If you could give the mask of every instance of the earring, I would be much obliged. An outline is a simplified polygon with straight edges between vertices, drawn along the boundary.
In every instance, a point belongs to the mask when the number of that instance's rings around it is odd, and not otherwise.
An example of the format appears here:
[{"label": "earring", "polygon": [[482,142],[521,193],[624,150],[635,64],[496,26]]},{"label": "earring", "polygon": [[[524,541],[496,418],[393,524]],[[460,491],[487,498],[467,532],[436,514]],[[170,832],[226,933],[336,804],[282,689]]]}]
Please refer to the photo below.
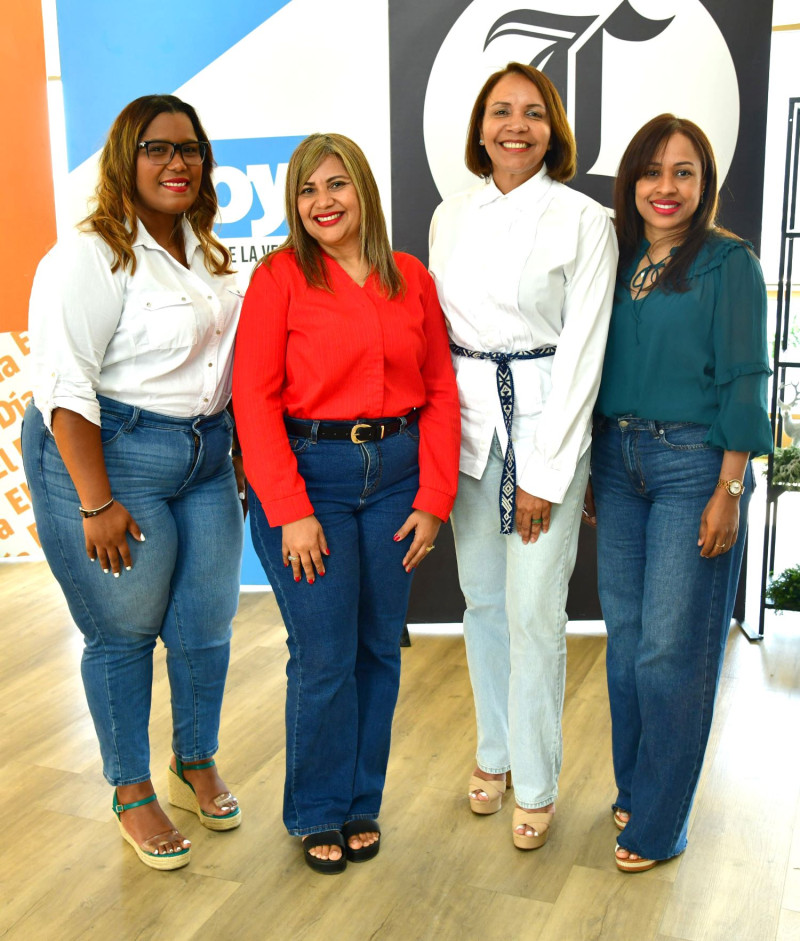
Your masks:
[{"label": "earring", "polygon": [[480,146],[484,146],[484,141],[481,137],[481,139],[479,139],[479,144]]}]

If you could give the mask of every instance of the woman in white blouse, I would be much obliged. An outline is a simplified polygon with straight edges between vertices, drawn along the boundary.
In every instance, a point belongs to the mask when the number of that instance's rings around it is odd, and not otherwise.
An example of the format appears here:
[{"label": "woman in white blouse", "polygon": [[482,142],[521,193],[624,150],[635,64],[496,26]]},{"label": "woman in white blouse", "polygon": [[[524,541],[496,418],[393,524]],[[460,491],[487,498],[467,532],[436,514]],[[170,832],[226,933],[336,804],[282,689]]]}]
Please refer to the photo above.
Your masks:
[{"label": "woman in white blouse", "polygon": [[29,309],[34,398],[26,413],[22,435],[24,463],[42,548],[84,638],[82,677],[121,834],[147,866],[171,870],[189,863],[191,845],[158,805],[151,780],[148,741],[153,649],[159,637],[166,647],[173,715],[173,755],[168,773],[170,803],[194,812],[210,830],[230,830],[241,823],[240,809],[217,772],[214,762],[233,617],[238,599],[243,517],[231,452],[233,423],[226,409],[230,396],[233,342],[241,303],[228,253],[212,233],[218,203],[211,179],[212,151],[194,108],[172,96],[151,95],[135,100],[116,118],[101,154],[95,210],[40,262]]},{"label": "woman in white blouse", "polygon": [[472,189],[443,201],[432,221],[430,266],[448,322],[462,409],[462,442],[458,496],[452,516],[460,581],[467,603],[464,630],[477,719],[477,766],[469,782],[470,807],[478,815],[498,811],[512,770],[516,797],[512,836],[518,849],[536,849],[545,843],[554,812],[562,750],[561,725],[566,663],[566,595],[576,556],[579,524],[589,468],[590,420],[601,373],[617,259],[616,243],[609,216],[598,203],[562,185],[576,172],[575,142],[557,91],[547,76],[528,65],[514,63],[488,77],[474,105],[467,135],[466,164],[483,182]]}]

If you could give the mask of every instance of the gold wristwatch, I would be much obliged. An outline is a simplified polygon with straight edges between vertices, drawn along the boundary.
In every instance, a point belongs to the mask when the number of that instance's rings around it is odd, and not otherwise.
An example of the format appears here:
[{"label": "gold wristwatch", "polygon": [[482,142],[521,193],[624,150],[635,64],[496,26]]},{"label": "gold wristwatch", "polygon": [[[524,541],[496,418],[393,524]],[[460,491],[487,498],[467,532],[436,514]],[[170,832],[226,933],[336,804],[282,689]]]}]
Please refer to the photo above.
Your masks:
[{"label": "gold wristwatch", "polygon": [[739,497],[743,494],[745,489],[743,482],[739,479],[734,478],[729,480],[718,479],[717,488],[722,488],[727,490],[728,494],[734,497]]}]

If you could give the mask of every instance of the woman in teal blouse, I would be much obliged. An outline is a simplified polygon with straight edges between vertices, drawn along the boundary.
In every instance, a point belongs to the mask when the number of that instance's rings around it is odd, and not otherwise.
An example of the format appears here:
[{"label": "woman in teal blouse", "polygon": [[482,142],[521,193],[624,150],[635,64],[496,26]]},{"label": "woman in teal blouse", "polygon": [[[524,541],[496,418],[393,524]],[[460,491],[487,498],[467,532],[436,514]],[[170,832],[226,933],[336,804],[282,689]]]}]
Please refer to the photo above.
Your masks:
[{"label": "woman in teal blouse", "polygon": [[767,407],[766,291],[760,267],[748,243],[717,226],[717,170],[709,140],[694,123],[665,114],[652,119],[634,137],[622,158],[614,196],[620,265],[596,419],[592,461],[592,482],[597,516],[599,592],[608,632],[607,669],[612,721],[612,747],[617,791],[613,820],[621,831],[615,857],[620,871],[639,872],[684,851],[688,819],[708,739],[716,690],[741,567],[747,509],[754,482],[749,457],[771,451],[772,437]]}]

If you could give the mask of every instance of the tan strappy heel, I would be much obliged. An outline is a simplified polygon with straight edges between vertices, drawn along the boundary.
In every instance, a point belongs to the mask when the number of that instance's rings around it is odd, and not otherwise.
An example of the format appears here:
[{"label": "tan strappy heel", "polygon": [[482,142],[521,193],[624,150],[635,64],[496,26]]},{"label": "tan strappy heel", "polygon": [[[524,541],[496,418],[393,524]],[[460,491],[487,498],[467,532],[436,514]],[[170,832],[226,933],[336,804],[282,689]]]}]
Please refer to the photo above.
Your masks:
[{"label": "tan strappy heel", "polygon": [[[485,780],[474,774],[470,777],[469,786],[469,800],[471,809],[475,814],[486,815],[494,814],[501,809],[503,795],[510,784],[510,772],[507,772],[505,778]],[[489,799],[484,801],[472,796],[479,791],[485,793]]]}]

